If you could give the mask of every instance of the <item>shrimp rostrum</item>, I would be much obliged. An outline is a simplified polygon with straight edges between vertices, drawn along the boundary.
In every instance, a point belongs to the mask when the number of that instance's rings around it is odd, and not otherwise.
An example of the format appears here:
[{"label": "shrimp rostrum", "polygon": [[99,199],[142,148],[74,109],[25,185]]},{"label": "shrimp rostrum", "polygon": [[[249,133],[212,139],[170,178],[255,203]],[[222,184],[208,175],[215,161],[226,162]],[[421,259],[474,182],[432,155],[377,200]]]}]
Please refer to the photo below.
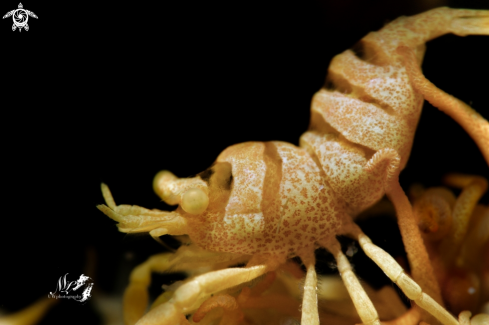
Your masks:
[{"label": "shrimp rostrum", "polygon": [[[342,234],[356,239],[364,251],[419,308],[416,324],[421,320],[433,323],[458,324],[458,320],[444,308],[439,287],[413,215],[411,206],[397,179],[409,157],[424,98],[457,121],[475,141],[487,162],[489,162],[489,123],[467,105],[437,88],[424,77],[420,68],[427,41],[448,33],[464,36],[474,34],[489,35],[489,11],[439,8],[415,16],[398,18],[377,32],[368,33],[353,49],[336,56],[330,64],[325,86],[315,94],[312,101],[310,129],[300,137],[300,147],[284,142],[246,142],[229,147],[222,152],[211,167],[192,178],[179,178],[167,171],[160,172],[154,179],[154,190],[167,204],[179,206],[172,212],[150,210],[135,206],[116,205],[106,184],[102,188],[106,204],[97,207],[118,223],[119,230],[126,233],[147,232],[156,239],[162,235],[188,235],[193,244],[181,248],[170,258],[165,254],[153,258],[150,264],[142,265],[133,272],[130,285],[125,294],[125,318],[127,323],[148,324],[189,324],[184,315],[194,313],[200,305],[214,294],[250,281],[282,266],[292,257],[299,256],[306,267],[301,319],[303,325],[319,324],[316,287],[317,283],[314,252],[317,247],[325,247],[335,257],[340,274],[363,324],[380,324],[378,313],[356,277],[336,238]],[[410,278],[394,259],[370,240],[353,221],[355,216],[381,199],[386,194],[394,204],[412,272]],[[172,267],[191,271],[206,264],[210,271],[189,278],[161,303],[144,315],[147,302],[148,269],[163,270]],[[246,267],[227,267],[245,262]]]}]

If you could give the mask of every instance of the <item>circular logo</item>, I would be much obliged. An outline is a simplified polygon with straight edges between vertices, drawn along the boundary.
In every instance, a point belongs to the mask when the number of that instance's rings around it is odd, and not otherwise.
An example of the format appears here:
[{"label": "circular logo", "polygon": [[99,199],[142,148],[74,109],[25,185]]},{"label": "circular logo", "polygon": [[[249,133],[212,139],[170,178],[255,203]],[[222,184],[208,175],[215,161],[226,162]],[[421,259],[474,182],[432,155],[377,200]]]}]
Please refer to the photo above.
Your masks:
[{"label": "circular logo", "polygon": [[18,9],[14,12],[13,17],[13,19],[16,26],[21,27],[25,26],[27,24],[28,18],[27,12],[23,9]]}]

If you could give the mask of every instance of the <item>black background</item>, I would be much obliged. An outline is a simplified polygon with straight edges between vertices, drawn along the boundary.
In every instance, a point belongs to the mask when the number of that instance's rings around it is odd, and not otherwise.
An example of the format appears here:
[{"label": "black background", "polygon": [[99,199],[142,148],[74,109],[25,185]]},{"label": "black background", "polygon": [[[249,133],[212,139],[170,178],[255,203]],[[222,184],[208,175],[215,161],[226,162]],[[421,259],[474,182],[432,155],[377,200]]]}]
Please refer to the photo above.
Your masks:
[{"label": "black background", "polygon": [[[117,204],[133,204],[150,208],[169,209],[152,191],[152,178],[160,169],[167,169],[182,177],[195,174],[207,168],[224,148],[238,142],[280,140],[298,144],[299,137],[308,128],[310,98],[323,84],[329,61],[369,32],[402,15],[412,15],[439,5],[489,10],[488,1],[439,1],[430,6],[422,1],[335,1],[199,3],[184,2],[58,3],[23,2],[24,8],[33,11],[40,19],[29,18],[30,31],[11,32],[11,18],[1,21],[0,29],[2,68],[1,79],[2,207],[0,217],[0,309],[16,311],[54,290],[59,277],[67,273],[70,280],[74,280],[90,266],[96,291],[118,295],[126,284],[129,270],[152,254],[163,251],[162,247],[146,235],[126,235],[118,232],[115,223],[94,207],[104,202],[99,190],[101,181],[109,184]],[[425,104],[409,163],[401,175],[402,186],[406,189],[415,181],[430,186],[440,185],[441,177],[451,171],[489,176],[488,168],[474,143],[457,124],[429,104]],[[429,43],[423,66],[424,74],[438,87],[468,103],[489,120],[489,38],[481,36],[458,37],[447,35]],[[69,317],[69,323],[98,323],[98,317],[90,304],[80,305],[72,301],[62,301],[43,323],[53,323]],[[399,237],[377,235],[379,245],[399,245]],[[394,232],[381,220],[369,226],[378,233]],[[17,7],[17,2],[3,1],[1,7],[3,14]],[[357,265],[358,272],[368,279],[370,270],[364,271]]]}]

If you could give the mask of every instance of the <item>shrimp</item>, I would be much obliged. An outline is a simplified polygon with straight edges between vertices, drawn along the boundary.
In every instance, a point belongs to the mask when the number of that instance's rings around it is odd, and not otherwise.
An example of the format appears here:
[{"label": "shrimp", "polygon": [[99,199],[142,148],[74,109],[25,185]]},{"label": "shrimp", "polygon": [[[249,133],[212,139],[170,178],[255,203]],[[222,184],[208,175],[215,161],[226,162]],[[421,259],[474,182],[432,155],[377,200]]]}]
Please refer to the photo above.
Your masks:
[{"label": "shrimp", "polygon": [[[444,324],[458,324],[457,320],[443,308],[440,291],[406,196],[399,185],[398,174],[407,164],[424,98],[445,112],[461,125],[477,144],[485,159],[489,163],[489,123],[466,104],[446,94],[424,78],[419,68],[427,41],[447,33],[463,36],[473,34],[489,35],[489,13],[485,11],[439,8],[411,17],[402,17],[390,23],[378,32],[367,34],[354,50],[349,50],[335,57],[331,63],[326,84],[312,99],[310,128],[301,138],[299,147],[283,142],[249,142],[231,146],[222,152],[211,167],[193,178],[181,179],[167,171],[160,172],[155,178],[153,185],[155,191],[167,204],[180,206],[173,212],[150,210],[136,206],[116,205],[107,186],[101,185],[106,204],[97,207],[116,222],[122,233],[148,232],[155,238],[164,235],[188,235],[193,242],[189,248],[177,251],[175,255],[156,257],[134,272],[126,294],[131,322],[139,319],[136,324],[175,324],[188,322],[183,315],[194,311],[213,294],[244,283],[282,267],[290,257],[300,256],[306,267],[301,319],[303,324],[319,324],[316,289],[317,281],[314,252],[319,245],[334,254],[342,278],[363,323],[380,324],[379,317],[372,303],[354,274],[336,239],[336,235],[347,235],[357,240],[364,251],[416,304]],[[385,193],[393,203],[398,214],[399,223],[415,282],[404,271],[397,262],[369,239],[353,221],[354,217],[380,199]],[[146,301],[143,297],[150,270],[160,270],[177,267],[189,270],[205,263],[216,270],[193,277],[176,289],[172,296],[143,316]],[[226,268],[238,262],[247,262],[245,268]]]}]

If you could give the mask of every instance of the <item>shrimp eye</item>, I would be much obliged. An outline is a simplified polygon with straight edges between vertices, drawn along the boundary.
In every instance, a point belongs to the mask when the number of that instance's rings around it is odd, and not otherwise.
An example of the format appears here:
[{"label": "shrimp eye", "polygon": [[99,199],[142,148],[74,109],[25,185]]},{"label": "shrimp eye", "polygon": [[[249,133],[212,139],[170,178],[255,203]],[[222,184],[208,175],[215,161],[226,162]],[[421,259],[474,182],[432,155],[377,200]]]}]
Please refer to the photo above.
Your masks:
[{"label": "shrimp eye", "polygon": [[206,210],[209,203],[209,199],[206,193],[202,190],[198,188],[191,188],[185,192],[182,198],[181,206],[185,212],[196,215],[202,213]]}]

